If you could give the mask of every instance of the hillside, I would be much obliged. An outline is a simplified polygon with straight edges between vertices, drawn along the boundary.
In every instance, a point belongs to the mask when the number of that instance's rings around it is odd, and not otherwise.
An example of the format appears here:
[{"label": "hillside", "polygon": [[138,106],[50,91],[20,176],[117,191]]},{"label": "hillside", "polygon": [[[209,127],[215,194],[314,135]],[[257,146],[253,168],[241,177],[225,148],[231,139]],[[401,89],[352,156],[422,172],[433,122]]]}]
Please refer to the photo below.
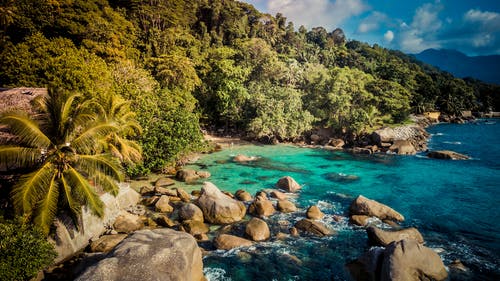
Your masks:
[{"label": "hillside", "polygon": [[444,71],[450,72],[455,76],[460,78],[471,77],[490,83],[500,84],[500,55],[480,56],[468,56],[458,51],[454,50],[440,49],[442,50],[431,49],[427,49],[418,54],[415,55],[416,58],[424,62],[435,66]]}]

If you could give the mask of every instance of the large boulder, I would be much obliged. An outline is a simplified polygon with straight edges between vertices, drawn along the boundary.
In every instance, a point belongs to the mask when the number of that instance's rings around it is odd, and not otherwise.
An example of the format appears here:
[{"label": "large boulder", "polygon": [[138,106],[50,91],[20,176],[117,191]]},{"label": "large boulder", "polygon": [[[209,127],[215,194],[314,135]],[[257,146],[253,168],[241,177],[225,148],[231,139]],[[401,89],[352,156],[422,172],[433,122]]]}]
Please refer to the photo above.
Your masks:
[{"label": "large boulder", "polygon": [[390,146],[389,150],[400,155],[412,155],[416,154],[416,150],[412,143],[408,140],[395,140],[393,144]]},{"label": "large boulder", "polygon": [[113,225],[114,229],[119,233],[129,233],[140,229],[144,227],[144,224],[140,217],[137,215],[132,214],[125,211],[122,211],[118,217],[116,219]]},{"label": "large boulder", "polygon": [[300,230],[319,236],[325,236],[332,235],[333,231],[329,230],[325,225],[320,222],[309,219],[302,219],[295,224],[295,227]]},{"label": "large boulder", "polygon": [[103,259],[86,269],[76,280],[79,281],[130,281],[143,280],[186,281],[200,281],[205,280],[203,273],[203,267],[201,251],[197,244],[195,239],[189,234],[168,229],[157,229],[153,230],[145,230],[137,231],[121,243]]},{"label": "large boulder", "polygon": [[213,184],[209,182],[205,182],[202,188],[200,196],[196,202],[196,205],[200,207],[204,215],[205,220],[210,223],[217,224],[225,224],[240,221],[246,214],[246,206],[241,202],[231,198],[223,193]]},{"label": "large boulder", "polygon": [[247,224],[245,229],[245,233],[251,240],[256,241],[263,241],[269,239],[270,235],[270,231],[268,226],[266,222],[264,220],[257,218],[252,218]]},{"label": "large boulder", "polygon": [[393,142],[396,137],[396,133],[393,128],[388,127],[384,127],[386,128],[379,129],[374,131],[371,136],[374,143],[378,145],[382,145],[384,143],[389,143]]},{"label": "large boulder", "polygon": [[384,258],[381,267],[381,280],[446,280],[448,275],[448,274],[442,261],[438,254],[431,249],[424,246],[412,239],[407,239],[389,244],[384,251]]},{"label": "large boulder", "polygon": [[310,219],[318,220],[323,218],[324,217],[324,213],[322,212],[321,211],[317,206],[313,205],[308,208],[306,212],[306,217]]},{"label": "large boulder", "polygon": [[287,200],[279,200],[277,204],[277,209],[281,212],[285,213],[289,213],[297,211],[297,206],[296,208],[295,204]]},{"label": "large boulder", "polygon": [[373,216],[378,218],[382,220],[386,220],[404,221],[404,216],[388,206],[380,203],[374,200],[369,199],[361,195],[359,195],[352,203],[349,210],[351,215],[362,215]]},{"label": "large boulder", "polygon": [[239,237],[233,235],[225,234],[221,234],[215,238],[214,241],[214,245],[217,249],[228,250],[238,247],[245,247],[252,246],[253,242],[249,240]]},{"label": "large boulder", "polygon": [[249,213],[255,216],[262,217],[268,217],[274,214],[276,210],[275,209],[272,202],[261,196],[257,196],[256,198],[249,207]]},{"label": "large boulder", "polygon": [[391,243],[405,239],[411,239],[416,241],[421,244],[425,243],[423,237],[417,229],[412,227],[412,228],[403,229],[395,231],[386,231],[378,228],[374,226],[369,226],[366,230],[370,241],[372,245],[386,246]]},{"label": "large boulder", "polygon": [[192,220],[204,222],[204,218],[202,210],[199,207],[192,203],[188,203],[183,205],[179,208],[178,213],[180,220]]},{"label": "large boulder", "polygon": [[195,170],[185,169],[177,171],[176,176],[176,177],[179,181],[188,182],[193,182],[199,179],[200,177]]},{"label": "large boulder", "polygon": [[285,177],[280,178],[277,183],[277,187],[281,189],[285,190],[289,192],[295,192],[301,189],[301,187],[293,178],[289,176],[285,176]]},{"label": "large boulder", "polygon": [[91,252],[108,252],[110,251],[117,245],[127,237],[127,234],[116,234],[114,235],[105,235],[101,236],[98,240],[92,241],[90,244],[90,248]]},{"label": "large boulder", "polygon": [[428,157],[431,158],[439,159],[452,160],[466,160],[471,159],[467,156],[453,151],[443,150],[441,151],[432,151],[427,154]]}]

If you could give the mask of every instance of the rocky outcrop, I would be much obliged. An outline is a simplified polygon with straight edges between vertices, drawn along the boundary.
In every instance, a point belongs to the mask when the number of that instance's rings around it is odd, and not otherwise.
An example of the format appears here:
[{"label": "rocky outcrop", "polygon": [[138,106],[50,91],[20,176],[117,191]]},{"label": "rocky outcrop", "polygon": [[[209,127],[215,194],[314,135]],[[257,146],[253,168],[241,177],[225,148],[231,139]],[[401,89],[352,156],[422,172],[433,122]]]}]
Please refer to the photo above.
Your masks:
[{"label": "rocky outcrop", "polygon": [[439,159],[452,160],[466,160],[471,159],[467,156],[453,151],[443,150],[441,151],[432,151],[427,154],[428,157],[431,158]]},{"label": "rocky outcrop", "polygon": [[382,246],[386,246],[393,242],[396,242],[405,239],[411,239],[416,241],[419,243],[423,244],[424,242],[423,236],[420,233],[416,228],[409,228],[400,230],[392,231],[388,231],[380,229],[374,226],[369,226],[366,230],[369,240],[372,245]]},{"label": "rocky outcrop", "polygon": [[277,187],[284,190],[288,192],[295,192],[301,189],[301,187],[293,178],[289,176],[285,176],[285,177],[280,178],[277,183]]},{"label": "rocky outcrop", "polygon": [[348,264],[347,266],[352,276],[356,280],[366,280],[370,281],[387,280],[446,280],[448,274],[439,256],[432,250],[420,244],[416,240],[403,240],[389,244],[385,249],[377,247],[373,247],[366,253],[355,261]]},{"label": "rocky outcrop", "polygon": [[261,196],[257,196],[254,201],[249,207],[249,213],[255,216],[262,217],[268,217],[274,214],[276,210],[275,209],[272,202],[270,201],[265,197]]},{"label": "rocky outcrop", "polygon": [[251,240],[256,241],[264,241],[270,238],[270,232],[269,228],[267,224],[264,220],[257,218],[252,218],[247,224],[245,229],[245,233]]},{"label": "rocky outcrop", "polygon": [[248,192],[244,190],[240,189],[235,192],[235,196],[238,200],[243,201],[251,201],[253,199],[251,194]]},{"label": "rocky outcrop", "polygon": [[325,225],[320,222],[311,220],[312,219],[302,219],[295,224],[295,227],[300,230],[319,236],[326,236],[331,235],[334,233],[332,231],[328,229]]},{"label": "rocky outcrop", "polygon": [[213,184],[209,182],[205,182],[201,190],[200,196],[196,202],[196,205],[202,210],[205,220],[210,223],[217,224],[225,224],[240,221],[246,214],[246,206],[241,202],[231,198],[223,193]]},{"label": "rocky outcrop", "polygon": [[249,240],[239,237],[233,235],[225,234],[221,234],[215,238],[214,241],[214,245],[217,249],[228,250],[238,247],[245,247],[252,246],[253,242]]},{"label": "rocky outcrop", "polygon": [[295,204],[287,200],[279,200],[277,204],[277,209],[281,212],[285,213],[289,213],[297,211],[297,206],[296,208]]},{"label": "rocky outcrop", "polygon": [[201,252],[194,238],[188,234],[168,229],[157,229],[153,230],[145,230],[137,231],[121,243],[103,259],[86,269],[76,280],[79,281],[121,281],[154,280],[199,281],[205,280],[203,273],[203,265]]},{"label": "rocky outcrop", "polygon": [[382,220],[404,221],[404,216],[388,206],[380,203],[374,200],[371,200],[361,195],[359,195],[352,203],[349,210],[351,215],[360,215],[373,216],[378,218]]},{"label": "rocky outcrop", "polygon": [[119,233],[129,233],[140,229],[144,227],[144,224],[139,216],[132,214],[129,213],[125,211],[122,211],[118,217],[116,219],[113,225],[113,228]]},{"label": "rocky outcrop", "polygon": [[114,235],[106,235],[102,236],[97,240],[91,242],[90,244],[90,248],[91,252],[108,252],[110,251],[117,245],[127,237],[127,234],[116,234]]},{"label": "rocky outcrop", "polygon": [[181,206],[178,211],[178,215],[180,220],[192,220],[204,222],[204,218],[202,210],[199,207],[192,203],[188,203]]},{"label": "rocky outcrop", "polygon": [[385,143],[392,143],[396,137],[396,133],[393,128],[388,127],[384,127],[386,128],[379,129],[374,131],[371,136],[374,143],[380,146],[384,146]]},{"label": "rocky outcrop", "polygon": [[372,143],[378,146],[383,151],[390,150],[399,154],[414,154],[411,146],[417,151],[423,151],[427,149],[427,139],[430,135],[419,125],[405,125],[392,128],[387,127],[374,131],[371,136]]},{"label": "rocky outcrop", "polygon": [[324,217],[324,213],[322,212],[321,211],[317,206],[313,205],[308,208],[306,212],[306,217],[310,219],[317,220],[321,219]]},{"label": "rocky outcrop", "polygon": [[390,151],[399,155],[412,155],[416,154],[416,152],[415,148],[412,143],[408,140],[395,140],[394,142],[389,148]]}]

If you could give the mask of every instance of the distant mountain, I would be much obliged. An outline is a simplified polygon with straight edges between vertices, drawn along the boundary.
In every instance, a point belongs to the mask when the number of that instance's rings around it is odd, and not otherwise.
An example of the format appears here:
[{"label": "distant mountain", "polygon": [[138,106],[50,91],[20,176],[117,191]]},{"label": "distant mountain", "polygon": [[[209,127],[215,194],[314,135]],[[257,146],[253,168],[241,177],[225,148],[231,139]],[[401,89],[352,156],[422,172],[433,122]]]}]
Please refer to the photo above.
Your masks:
[{"label": "distant mountain", "polygon": [[437,67],[444,71],[450,72],[455,76],[460,78],[471,77],[490,83],[500,84],[500,55],[478,56],[468,56],[458,51],[454,50],[442,49],[438,50],[434,49],[427,49],[418,54],[415,55],[416,58],[426,63]]}]

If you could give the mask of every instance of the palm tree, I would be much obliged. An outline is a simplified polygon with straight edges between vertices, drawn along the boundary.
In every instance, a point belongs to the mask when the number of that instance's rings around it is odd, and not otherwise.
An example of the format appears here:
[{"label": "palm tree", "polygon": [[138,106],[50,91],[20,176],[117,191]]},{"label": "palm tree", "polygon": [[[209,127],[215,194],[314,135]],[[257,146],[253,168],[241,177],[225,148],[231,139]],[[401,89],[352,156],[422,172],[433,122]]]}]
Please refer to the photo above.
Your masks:
[{"label": "palm tree", "polygon": [[51,225],[58,211],[68,210],[75,222],[79,216],[84,205],[94,214],[102,217],[104,211],[104,206],[98,194],[102,192],[109,192],[116,195],[118,191],[117,181],[122,180],[122,174],[117,159],[103,152],[99,145],[99,140],[111,133],[118,130],[117,126],[109,122],[100,121],[97,115],[89,110],[89,102],[84,100],[77,94],[68,95],[59,90],[55,91],[51,90],[43,101],[46,117],[42,122],[36,122],[24,114],[20,113],[8,113],[0,118],[0,123],[7,124],[10,128],[11,132],[17,136],[17,142],[13,145],[0,147],[0,161],[29,171],[22,175],[11,191],[11,195],[16,211],[24,216],[25,222],[32,222],[41,227],[45,234],[49,233]]}]

